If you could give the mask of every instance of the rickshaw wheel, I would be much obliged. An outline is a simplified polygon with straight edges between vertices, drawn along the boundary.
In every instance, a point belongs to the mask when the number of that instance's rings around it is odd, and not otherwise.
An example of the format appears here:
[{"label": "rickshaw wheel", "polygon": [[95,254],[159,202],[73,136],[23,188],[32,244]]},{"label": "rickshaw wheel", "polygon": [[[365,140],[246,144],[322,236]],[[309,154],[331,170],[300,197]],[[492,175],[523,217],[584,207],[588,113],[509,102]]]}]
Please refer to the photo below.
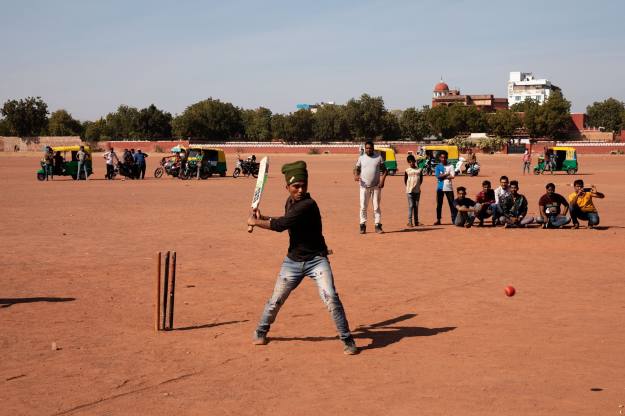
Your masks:
[{"label": "rickshaw wheel", "polygon": [[224,171],[222,172],[220,172],[219,175],[220,177],[224,177],[226,176],[226,172]]},{"label": "rickshaw wheel", "polygon": [[258,177],[258,172],[253,172],[252,175],[255,179],[256,178]]},{"label": "rickshaw wheel", "polygon": [[163,174],[163,168],[159,167],[160,168],[155,169],[154,173],[154,177],[157,178],[161,178]]},{"label": "rickshaw wheel", "polygon": [[540,173],[541,172],[537,169],[534,169],[534,173],[535,175],[539,175]]},{"label": "rickshaw wheel", "polygon": [[396,171],[394,170],[390,170],[389,173],[392,177],[393,176],[396,174]]},{"label": "rickshaw wheel", "polygon": [[40,181],[44,181],[45,179],[45,174],[43,173],[37,173],[37,179]]},{"label": "rickshaw wheel", "polygon": [[567,170],[567,174],[572,175],[576,173],[576,169],[571,168]]},{"label": "rickshaw wheel", "polygon": [[212,176],[212,172],[208,171],[208,172],[205,171],[200,173],[200,179],[205,180]]}]

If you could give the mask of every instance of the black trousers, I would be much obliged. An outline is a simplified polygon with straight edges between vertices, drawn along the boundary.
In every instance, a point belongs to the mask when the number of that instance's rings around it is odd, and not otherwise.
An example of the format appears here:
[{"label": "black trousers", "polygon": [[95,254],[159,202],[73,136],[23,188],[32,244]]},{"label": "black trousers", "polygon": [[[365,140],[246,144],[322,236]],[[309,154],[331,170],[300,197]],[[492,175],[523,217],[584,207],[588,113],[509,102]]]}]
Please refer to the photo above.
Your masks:
[{"label": "black trousers", "polygon": [[446,197],[450,207],[452,223],[455,223],[455,219],[456,217],[457,211],[454,205],[454,195],[453,191],[447,191],[437,190],[437,220],[440,221],[442,214],[443,199]]},{"label": "black trousers", "polygon": [[146,164],[144,163],[139,165],[138,166],[139,171],[140,175],[140,178],[143,179],[144,179],[146,170]]},{"label": "black trousers", "polygon": [[114,166],[112,165],[107,164],[106,166],[107,170],[106,177],[108,179],[112,179],[113,177],[114,170]]}]

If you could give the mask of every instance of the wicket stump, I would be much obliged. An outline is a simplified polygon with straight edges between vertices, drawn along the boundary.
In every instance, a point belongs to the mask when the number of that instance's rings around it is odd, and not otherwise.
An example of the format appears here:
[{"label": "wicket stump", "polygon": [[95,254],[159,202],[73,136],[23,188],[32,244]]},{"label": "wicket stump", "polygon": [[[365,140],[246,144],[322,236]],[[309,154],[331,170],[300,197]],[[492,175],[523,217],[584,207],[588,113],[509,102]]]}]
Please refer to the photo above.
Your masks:
[{"label": "wicket stump", "polygon": [[176,251],[166,251],[164,257],[164,268],[162,268],[162,252],[157,252],[157,268],[155,294],[155,300],[154,321],[155,331],[168,330],[172,330],[174,326],[174,311],[175,291],[176,269]]}]

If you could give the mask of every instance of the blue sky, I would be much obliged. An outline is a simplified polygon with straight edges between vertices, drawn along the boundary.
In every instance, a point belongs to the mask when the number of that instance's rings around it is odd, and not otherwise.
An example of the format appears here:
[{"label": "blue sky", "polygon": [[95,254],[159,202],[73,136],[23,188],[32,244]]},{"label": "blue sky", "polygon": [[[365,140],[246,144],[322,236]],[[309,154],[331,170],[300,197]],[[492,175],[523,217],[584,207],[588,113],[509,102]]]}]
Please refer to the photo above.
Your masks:
[{"label": "blue sky", "polygon": [[189,105],[211,96],[244,108],[268,107],[275,112],[295,112],[295,104],[328,101],[341,103],[365,93],[383,97],[389,110],[430,104],[432,87],[442,77],[452,87],[460,88],[463,93],[491,93],[504,98],[509,71],[528,71],[559,85],[575,111],[583,111],[589,103],[611,97],[625,101],[625,32],[623,24],[625,2],[619,1],[403,1],[183,1],[0,1],[0,104],[11,98],[41,96],[53,111],[63,107],[81,120],[97,118],[115,110],[121,103],[142,108],[152,103],[176,115]]}]

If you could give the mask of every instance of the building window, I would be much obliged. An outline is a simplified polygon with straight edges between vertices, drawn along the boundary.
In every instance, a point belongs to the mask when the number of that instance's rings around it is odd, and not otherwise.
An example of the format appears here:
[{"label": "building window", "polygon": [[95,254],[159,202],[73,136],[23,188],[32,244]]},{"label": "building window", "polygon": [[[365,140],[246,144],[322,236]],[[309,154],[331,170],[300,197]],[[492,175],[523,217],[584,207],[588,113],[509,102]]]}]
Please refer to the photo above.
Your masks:
[{"label": "building window", "polygon": [[515,96],[515,101],[521,101],[522,97],[520,96]]}]

